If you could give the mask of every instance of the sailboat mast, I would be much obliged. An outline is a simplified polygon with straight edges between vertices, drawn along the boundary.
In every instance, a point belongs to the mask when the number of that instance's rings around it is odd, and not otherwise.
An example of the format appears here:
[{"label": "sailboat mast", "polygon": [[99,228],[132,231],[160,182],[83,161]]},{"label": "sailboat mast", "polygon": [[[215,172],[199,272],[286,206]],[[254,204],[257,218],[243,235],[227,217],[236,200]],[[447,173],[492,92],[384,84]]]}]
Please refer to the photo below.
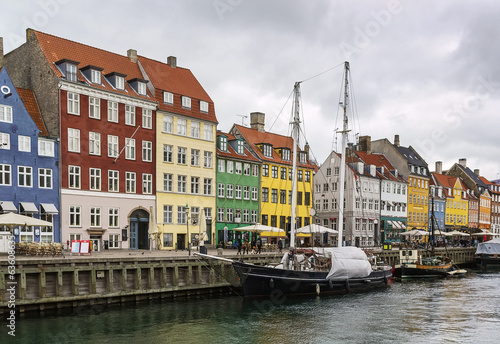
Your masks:
[{"label": "sailboat mast", "polygon": [[300,108],[299,109],[300,99],[300,83],[296,82],[294,86],[294,116],[292,124],[293,153],[292,156],[292,196],[290,228],[290,249],[295,249],[295,230],[296,222],[295,224],[296,202],[297,194],[296,190],[297,184],[297,148],[299,136],[299,132],[300,118],[299,114]]},{"label": "sailboat mast", "polygon": [[347,112],[348,100],[348,82],[349,62],[345,61],[345,87],[344,91],[343,112],[343,130],[341,131],[342,135],[341,155],[340,174],[340,179],[339,186],[340,190],[339,195],[339,202],[338,233],[338,247],[343,247],[343,232],[344,210],[345,177],[346,163],[346,148],[347,144],[348,122]]}]

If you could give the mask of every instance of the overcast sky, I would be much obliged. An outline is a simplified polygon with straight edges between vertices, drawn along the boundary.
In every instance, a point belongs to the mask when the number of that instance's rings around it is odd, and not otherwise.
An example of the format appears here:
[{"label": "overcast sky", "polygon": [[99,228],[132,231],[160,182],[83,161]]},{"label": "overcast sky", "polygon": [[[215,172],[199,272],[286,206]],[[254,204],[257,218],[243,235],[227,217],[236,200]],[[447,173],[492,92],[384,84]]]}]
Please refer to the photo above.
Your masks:
[{"label": "overcast sky", "polygon": [[[499,133],[500,89],[500,24],[500,3],[496,1],[424,1],[237,0],[119,1],[24,0],[4,2],[0,17],[0,35],[4,37],[4,48],[6,53],[23,43],[27,27],[125,55],[128,48],[136,49],[140,55],[162,61],[171,55],[176,56],[178,65],[191,70],[214,101],[220,130],[228,131],[234,123],[250,125],[249,113],[257,111],[266,113],[266,130],[289,135],[290,102],[286,103],[296,81],[302,81],[341,64],[347,59],[350,63],[355,96],[352,106],[354,110],[353,133],[372,136],[372,140],[387,138],[392,142],[395,134],[400,134],[401,145],[414,147],[434,171],[435,161],[443,160],[443,168],[448,169],[460,158],[467,158],[468,167],[479,170],[489,180],[500,178],[500,137]],[[337,117],[343,67],[338,67],[305,82],[301,85],[305,136],[317,161],[321,164],[333,148],[335,128],[342,127]]]}]

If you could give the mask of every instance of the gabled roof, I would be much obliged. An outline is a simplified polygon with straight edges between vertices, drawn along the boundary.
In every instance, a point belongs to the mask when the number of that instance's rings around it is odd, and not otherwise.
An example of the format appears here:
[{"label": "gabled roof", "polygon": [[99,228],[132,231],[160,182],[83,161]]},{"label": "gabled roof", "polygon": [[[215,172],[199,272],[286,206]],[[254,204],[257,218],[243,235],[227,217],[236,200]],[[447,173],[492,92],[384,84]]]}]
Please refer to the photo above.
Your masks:
[{"label": "gabled roof", "polygon": [[[431,173],[434,178],[433,178],[439,185],[443,187],[443,191],[446,195],[447,197],[454,198],[454,197],[453,193],[448,193],[448,188],[450,189],[454,189],[456,184],[458,183],[460,185],[460,189],[463,191],[467,190],[465,185],[458,177],[454,177],[433,172],[434,173]],[[461,197],[464,199],[462,191],[461,193]]]},{"label": "gabled roof", "polygon": [[237,160],[245,160],[249,161],[258,162],[260,163],[261,161],[253,155],[247,147],[244,147],[244,154],[242,155],[238,154],[234,149],[229,143],[229,141],[234,140],[237,138],[233,135],[219,131],[217,131],[217,137],[224,135],[228,137],[227,151],[223,151],[219,149],[219,145],[217,143],[217,155],[221,157],[234,159]]},{"label": "gabled roof", "polygon": [[[290,137],[268,132],[262,132],[258,130],[235,124],[234,123],[234,128],[239,131],[244,138],[252,148],[259,158],[263,161],[279,164],[288,165],[292,165],[292,161],[283,160],[280,155],[276,151],[277,148],[287,148],[291,150],[293,149],[293,139]],[[273,145],[272,158],[264,156],[262,151],[256,146],[263,143],[267,143]],[[309,160],[304,165],[297,162],[297,166],[304,168],[318,169],[316,168],[318,167]]]},{"label": "gabled roof", "polygon": [[382,167],[384,167],[384,173],[382,173],[377,170],[377,175],[379,178],[391,180],[401,182],[407,182],[403,176],[399,174],[396,176],[391,172],[396,170],[390,162],[385,156],[384,154],[376,153],[369,153],[362,151],[355,151],[355,152],[359,158],[366,166],[373,165],[380,169]]},{"label": "gabled roof", "polygon": [[90,46],[65,39],[52,35],[37,31],[33,31],[47,60],[52,68],[57,78],[65,79],[63,75],[55,63],[64,59],[79,62],[79,67],[82,68],[90,65],[102,68],[102,85],[91,84],[79,71],[78,76],[78,81],[99,89],[115,92],[130,96],[154,101],[154,98],[148,90],[146,96],[140,95],[125,82],[125,90],[117,90],[106,81],[104,75],[115,72],[126,75],[125,80],[138,79],[144,79],[138,64],[131,61],[127,56],[121,55]]},{"label": "gabled roof", "polygon": [[22,100],[25,107],[27,111],[37,126],[40,131],[39,136],[48,136],[48,132],[43,121],[34,92],[31,90],[16,87],[17,92]]},{"label": "gabled roof", "polygon": [[485,188],[487,187],[486,183],[469,168],[467,167],[465,167],[458,163],[455,163],[455,167],[456,166],[466,173],[469,178],[476,184]]},{"label": "gabled roof", "polygon": [[[148,76],[152,84],[156,90],[155,94],[158,101],[160,110],[178,113],[188,116],[217,123],[213,102],[196,78],[189,69],[178,67],[172,67],[168,64],[141,56],[139,56],[139,61],[145,72]],[[198,104],[193,104],[191,109],[183,109],[180,98],[174,99],[174,106],[163,103],[163,90],[178,96],[185,96],[196,100],[200,100],[209,103],[209,109],[208,113],[201,112]]]}]

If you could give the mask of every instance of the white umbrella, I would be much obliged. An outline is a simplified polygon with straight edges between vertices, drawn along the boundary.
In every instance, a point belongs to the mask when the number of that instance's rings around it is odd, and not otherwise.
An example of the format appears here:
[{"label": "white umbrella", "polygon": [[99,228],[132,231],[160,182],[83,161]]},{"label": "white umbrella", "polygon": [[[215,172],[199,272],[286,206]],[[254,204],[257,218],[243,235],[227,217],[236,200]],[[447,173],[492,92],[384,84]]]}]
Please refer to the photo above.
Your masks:
[{"label": "white umbrella", "polygon": [[447,233],[453,236],[470,236],[469,234],[457,231],[452,231]]},{"label": "white umbrella", "polygon": [[338,231],[333,229],[329,228],[316,224],[312,224],[305,226],[298,229],[297,230],[298,233],[312,233],[316,234],[317,233],[321,233],[338,234]]},{"label": "white umbrella", "polygon": [[0,215],[0,225],[5,225],[10,227],[11,229],[16,226],[48,226],[52,227],[53,226],[51,222],[49,222],[31,217],[13,213],[8,213]]},{"label": "white umbrella", "polygon": [[446,236],[451,236],[451,234],[447,232],[445,232],[438,230],[434,230],[434,235],[437,236],[441,236],[439,235]]},{"label": "white umbrella", "polygon": [[404,236],[426,236],[430,234],[427,232],[415,229],[413,230],[408,231],[400,233],[399,234],[399,235]]},{"label": "white umbrella", "polygon": [[241,227],[234,228],[231,230],[238,231],[257,232],[268,232],[266,231],[273,232],[284,232],[284,230],[279,228],[263,225],[259,223],[255,223],[257,224]]}]

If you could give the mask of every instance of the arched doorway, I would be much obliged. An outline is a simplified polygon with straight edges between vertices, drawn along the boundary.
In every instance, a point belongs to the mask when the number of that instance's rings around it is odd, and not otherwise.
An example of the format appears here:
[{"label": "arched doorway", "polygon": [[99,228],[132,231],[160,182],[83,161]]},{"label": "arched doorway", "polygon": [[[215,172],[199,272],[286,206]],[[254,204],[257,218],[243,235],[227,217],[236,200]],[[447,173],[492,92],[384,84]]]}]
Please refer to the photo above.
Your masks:
[{"label": "arched doorway", "polygon": [[130,249],[149,249],[148,231],[149,225],[149,213],[142,209],[137,209],[131,214],[129,219],[130,223]]}]

